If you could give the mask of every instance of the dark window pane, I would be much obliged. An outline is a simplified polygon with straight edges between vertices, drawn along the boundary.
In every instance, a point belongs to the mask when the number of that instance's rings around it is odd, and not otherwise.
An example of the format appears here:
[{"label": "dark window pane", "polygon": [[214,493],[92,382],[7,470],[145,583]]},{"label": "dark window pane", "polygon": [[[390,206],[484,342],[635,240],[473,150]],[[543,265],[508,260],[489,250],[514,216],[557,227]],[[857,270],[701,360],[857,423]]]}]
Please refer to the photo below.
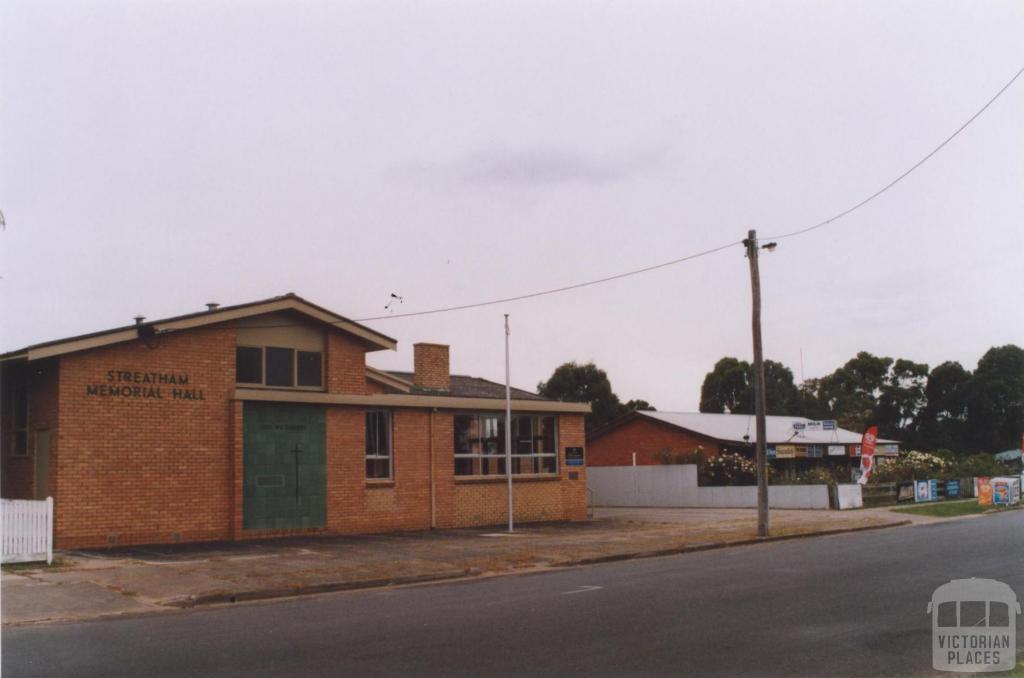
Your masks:
[{"label": "dark window pane", "polygon": [[28,453],[27,432],[24,430],[14,432],[12,455],[15,456],[27,456]]},{"label": "dark window pane", "polygon": [[534,451],[539,454],[552,454],[556,452],[556,418],[553,416],[542,416],[538,421],[541,429],[537,449]]},{"label": "dark window pane", "polygon": [[985,601],[962,601],[960,605],[960,627],[984,627],[986,624],[986,605]]},{"label": "dark window pane", "polygon": [[291,387],[295,385],[294,376],[294,349],[269,347],[265,348],[266,356],[266,386],[282,386]]},{"label": "dark window pane", "polygon": [[366,477],[372,479],[387,479],[391,477],[390,472],[390,459],[366,459]]},{"label": "dark window pane", "polygon": [[479,460],[479,469],[476,474],[483,475],[504,475],[505,471],[505,461],[504,457],[485,457]]},{"label": "dark window pane", "polygon": [[366,472],[368,478],[391,478],[391,413],[387,411],[366,411]]},{"label": "dark window pane", "polygon": [[1007,603],[991,601],[989,615],[989,627],[1009,627],[1009,609]]},{"label": "dark window pane", "polygon": [[382,455],[389,456],[391,452],[390,419],[390,411],[367,411],[366,416],[366,455]]},{"label": "dark window pane", "polygon": [[549,457],[544,457],[540,458],[540,463],[541,467],[540,472],[547,473],[555,473],[557,470],[557,458],[553,456]]},{"label": "dark window pane", "polygon": [[368,411],[366,414],[366,442],[365,449],[366,455],[376,455],[379,447],[377,419],[380,412]]},{"label": "dark window pane", "polygon": [[957,602],[943,602],[938,605],[937,624],[938,627],[957,627],[956,609]]},{"label": "dark window pane", "polygon": [[378,439],[380,442],[379,454],[390,456],[392,452],[391,429],[392,431],[391,420],[391,413],[386,411],[380,413],[377,421],[378,429]]},{"label": "dark window pane", "polygon": [[533,453],[533,422],[535,418],[531,416],[515,416],[513,419],[513,449],[515,454],[524,454],[528,455]]},{"label": "dark window pane", "polygon": [[481,453],[480,427],[478,415],[456,415],[454,424],[455,434],[455,454],[477,454]]},{"label": "dark window pane", "polygon": [[473,459],[469,458],[455,458],[455,475],[473,475]]},{"label": "dark window pane", "polygon": [[17,373],[14,379],[13,397],[14,405],[14,428],[27,428],[28,414],[28,394],[27,381],[24,372]]},{"label": "dark window pane", "polygon": [[298,351],[297,358],[298,386],[303,386],[318,387],[322,386],[322,353],[316,352]]},{"label": "dark window pane", "polygon": [[236,348],[236,382],[241,383],[246,383],[261,384],[263,380],[262,377],[262,349],[257,347],[244,347],[240,346]]}]

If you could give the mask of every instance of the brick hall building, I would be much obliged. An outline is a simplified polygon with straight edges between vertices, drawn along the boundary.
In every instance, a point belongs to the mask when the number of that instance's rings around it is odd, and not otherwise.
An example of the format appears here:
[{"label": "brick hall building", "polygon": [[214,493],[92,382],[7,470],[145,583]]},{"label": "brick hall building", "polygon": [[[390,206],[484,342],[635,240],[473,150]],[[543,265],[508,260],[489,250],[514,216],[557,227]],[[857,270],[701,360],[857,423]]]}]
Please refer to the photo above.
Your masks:
[{"label": "brick hall building", "polygon": [[[366,365],[367,352],[396,349],[396,340],[290,294],[281,297],[155,321],[139,318],[134,325],[35,345],[0,356],[0,455],[3,498],[54,498],[54,544],[59,548],[235,539],[298,534],[360,533],[500,524],[507,520],[504,384],[449,373],[448,346],[416,343],[413,372],[386,372]],[[586,519],[586,475],[581,465],[586,405],[549,401],[529,392],[512,389],[514,511],[516,521],[569,521]]]}]

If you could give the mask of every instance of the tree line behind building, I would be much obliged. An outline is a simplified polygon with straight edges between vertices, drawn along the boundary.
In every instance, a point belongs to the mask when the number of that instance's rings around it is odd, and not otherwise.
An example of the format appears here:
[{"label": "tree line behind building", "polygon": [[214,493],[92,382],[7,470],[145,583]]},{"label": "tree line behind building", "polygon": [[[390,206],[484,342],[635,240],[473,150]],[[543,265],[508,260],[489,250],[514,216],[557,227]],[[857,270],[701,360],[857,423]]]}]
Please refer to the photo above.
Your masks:
[{"label": "tree line behind building", "polygon": [[[863,351],[826,376],[806,380],[797,386],[791,368],[772,360],[765,360],[767,414],[801,416],[819,420],[836,419],[842,428],[860,432],[875,423],[882,437],[900,440],[905,449],[950,450],[959,454],[1000,451],[1019,447],[1024,429],[1024,350],[1013,344],[991,348],[982,356],[973,372],[955,361],[945,361],[933,367],[907,359],[878,356]],[[559,366],[548,380],[538,384],[538,392],[546,397],[569,401],[592,402],[593,412],[586,417],[588,433],[633,410],[654,410],[654,406],[643,400],[619,401],[605,372],[592,363],[580,364],[572,362]],[[752,366],[747,361],[723,356],[706,376],[701,388],[700,412],[752,414],[754,410]]]}]

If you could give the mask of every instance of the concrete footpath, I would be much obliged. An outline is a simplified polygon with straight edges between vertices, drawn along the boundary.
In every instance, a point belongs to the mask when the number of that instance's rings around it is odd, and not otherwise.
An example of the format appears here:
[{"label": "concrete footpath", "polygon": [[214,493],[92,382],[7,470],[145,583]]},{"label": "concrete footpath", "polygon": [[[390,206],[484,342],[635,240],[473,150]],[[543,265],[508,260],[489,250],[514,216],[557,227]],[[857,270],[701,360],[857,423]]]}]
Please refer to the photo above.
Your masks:
[{"label": "concrete footpath", "polygon": [[[756,541],[756,511],[749,509],[598,509],[594,519],[588,523],[524,525],[511,535],[493,528],[336,537],[299,538],[238,542],[137,547],[81,552],[58,552],[54,565],[15,565],[2,568],[0,608],[4,625],[87,619],[323,592],[418,583],[473,576],[529,571],[727,546]],[[850,511],[772,510],[772,536],[783,538],[908,524],[907,516],[883,510]]]}]

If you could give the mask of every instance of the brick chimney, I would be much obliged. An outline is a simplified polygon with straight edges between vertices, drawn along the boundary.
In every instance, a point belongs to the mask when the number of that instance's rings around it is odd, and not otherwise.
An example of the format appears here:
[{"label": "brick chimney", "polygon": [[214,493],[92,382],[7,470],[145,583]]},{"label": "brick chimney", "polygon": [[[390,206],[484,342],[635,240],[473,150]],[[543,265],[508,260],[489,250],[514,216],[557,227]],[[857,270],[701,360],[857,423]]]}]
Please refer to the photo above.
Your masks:
[{"label": "brick chimney", "polygon": [[449,345],[426,343],[415,343],[414,347],[414,382],[415,386],[426,390],[447,392],[450,388],[449,357]]}]

